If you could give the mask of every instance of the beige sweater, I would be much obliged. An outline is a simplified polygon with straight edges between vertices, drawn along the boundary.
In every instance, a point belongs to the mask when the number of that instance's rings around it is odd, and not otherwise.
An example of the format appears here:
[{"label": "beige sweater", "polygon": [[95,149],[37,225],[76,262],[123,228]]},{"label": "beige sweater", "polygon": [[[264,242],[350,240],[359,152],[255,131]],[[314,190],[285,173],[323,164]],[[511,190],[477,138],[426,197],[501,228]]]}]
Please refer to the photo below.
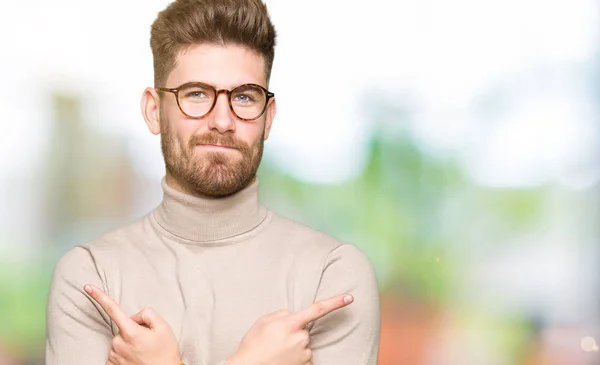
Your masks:
[{"label": "beige sweater", "polygon": [[258,180],[235,195],[222,199],[208,199],[191,196],[172,189],[163,181],[164,199],[157,208],[137,221],[86,244],[78,245],[64,255],[55,269],[48,300],[46,358],[46,365],[105,365],[111,341],[117,329],[108,316],[83,291],[84,284],[90,283],[102,288],[119,303],[126,313],[132,315],[144,307],[152,307],[171,325],[178,339],[183,361],[190,365],[224,365],[225,359],[236,351],[243,336],[260,316],[281,309],[300,310],[314,302],[341,293],[350,292],[356,297],[354,303],[309,324],[314,365],[374,365],[377,361],[380,323],[378,287],[373,268],[367,257],[353,245],[345,243],[274,214],[258,202]]}]

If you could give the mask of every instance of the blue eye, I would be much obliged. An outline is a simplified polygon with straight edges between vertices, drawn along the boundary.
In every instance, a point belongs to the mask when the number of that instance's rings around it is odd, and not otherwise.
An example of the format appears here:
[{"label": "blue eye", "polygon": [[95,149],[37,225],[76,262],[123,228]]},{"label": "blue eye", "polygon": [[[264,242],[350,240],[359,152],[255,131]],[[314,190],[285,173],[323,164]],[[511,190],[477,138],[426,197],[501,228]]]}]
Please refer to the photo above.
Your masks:
[{"label": "blue eye", "polygon": [[250,102],[254,100],[250,97],[250,96],[244,94],[236,96],[236,100],[243,102]]},{"label": "blue eye", "polygon": [[193,91],[195,92],[191,92],[186,95],[187,97],[200,98],[205,97],[207,96],[203,93],[205,92],[197,91]]}]

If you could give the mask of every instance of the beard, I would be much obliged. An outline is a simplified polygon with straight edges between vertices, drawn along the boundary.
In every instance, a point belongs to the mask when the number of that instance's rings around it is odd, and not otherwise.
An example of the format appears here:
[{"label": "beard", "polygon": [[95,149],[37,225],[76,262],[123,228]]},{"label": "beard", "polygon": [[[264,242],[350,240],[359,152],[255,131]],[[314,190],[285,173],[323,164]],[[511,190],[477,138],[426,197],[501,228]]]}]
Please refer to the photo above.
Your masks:
[{"label": "beard", "polygon": [[[187,144],[181,144],[170,130],[169,124],[166,120],[161,122],[162,129],[161,134],[161,146],[167,172],[180,182],[185,184],[195,194],[218,198],[234,194],[249,185],[254,179],[262,158],[264,143],[264,130],[257,142],[252,146],[231,136],[217,133],[209,133],[201,135],[194,135]],[[213,151],[204,152],[202,156],[198,156],[196,146],[202,144],[217,144],[236,149],[241,155],[241,159],[237,156],[233,156],[234,152],[227,151],[223,152]]]}]

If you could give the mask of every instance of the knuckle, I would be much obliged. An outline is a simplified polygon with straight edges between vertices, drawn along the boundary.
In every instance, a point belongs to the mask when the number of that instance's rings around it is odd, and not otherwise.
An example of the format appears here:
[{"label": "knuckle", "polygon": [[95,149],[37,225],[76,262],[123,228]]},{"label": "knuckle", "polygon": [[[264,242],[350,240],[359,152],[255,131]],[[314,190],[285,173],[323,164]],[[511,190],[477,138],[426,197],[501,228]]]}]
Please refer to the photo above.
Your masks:
[{"label": "knuckle", "polygon": [[119,336],[118,336],[113,339],[113,343],[117,343],[121,344],[125,342],[125,339],[131,339],[134,337],[134,333],[131,330],[127,329],[123,329],[119,332]]},{"label": "knuckle", "polygon": [[113,363],[118,364],[118,357],[116,353],[112,348],[109,353],[109,361]]},{"label": "knuckle", "polygon": [[111,342],[111,346],[113,350],[118,350],[121,348],[122,344],[122,340],[121,336],[115,336]]},{"label": "knuckle", "polygon": [[300,333],[300,338],[302,342],[303,345],[306,346],[310,343],[310,336],[307,330],[302,330]]},{"label": "knuckle", "polygon": [[315,312],[318,316],[322,316],[326,314],[326,308],[324,304],[322,303],[316,303],[315,306]]},{"label": "knuckle", "polygon": [[299,330],[299,327],[303,324],[296,318],[291,317],[287,317],[281,319],[282,326],[288,330]]},{"label": "knuckle", "polygon": [[152,308],[148,307],[144,307],[140,310],[140,314],[143,316],[147,315],[152,314],[153,311]]},{"label": "knuckle", "polygon": [[115,305],[111,303],[106,303],[104,307],[105,310],[109,316],[112,316],[116,311]]},{"label": "knuckle", "polygon": [[272,314],[267,314],[260,317],[256,320],[256,324],[263,325],[269,323],[274,317],[275,316],[271,313]]},{"label": "knuckle", "polygon": [[305,349],[303,353],[304,361],[308,362],[312,361],[312,350],[307,348],[308,349]]},{"label": "knuckle", "polygon": [[265,315],[261,317],[256,321],[263,324],[264,324],[272,322],[278,319],[286,317],[290,315],[292,313],[288,310],[284,309],[280,310],[273,312]]},{"label": "knuckle", "polygon": [[290,311],[286,309],[282,309],[275,312],[278,316],[287,316],[291,315],[291,311]]}]

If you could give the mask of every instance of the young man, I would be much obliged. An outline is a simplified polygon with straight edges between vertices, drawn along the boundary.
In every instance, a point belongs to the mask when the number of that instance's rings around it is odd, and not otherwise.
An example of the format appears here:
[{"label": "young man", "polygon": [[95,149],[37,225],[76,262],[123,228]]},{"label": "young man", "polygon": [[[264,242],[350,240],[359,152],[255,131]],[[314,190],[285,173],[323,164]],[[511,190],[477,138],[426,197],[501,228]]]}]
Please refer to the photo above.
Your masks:
[{"label": "young man", "polygon": [[141,219],[86,244],[76,246],[62,257],[55,270],[48,300],[46,365],[120,365],[139,364],[176,365],[181,362],[191,365],[289,365],[312,364],[375,365],[377,360],[380,318],[377,283],[371,263],[358,248],[278,216],[259,203],[256,173],[276,112],[276,100],[267,87],[274,56],[275,32],[264,4],[259,0],[177,0],[160,13],[152,26],[151,37],[156,87],[144,90],[141,109],[150,132],[160,134],[167,175],[163,181],[164,198],[159,206]]}]

